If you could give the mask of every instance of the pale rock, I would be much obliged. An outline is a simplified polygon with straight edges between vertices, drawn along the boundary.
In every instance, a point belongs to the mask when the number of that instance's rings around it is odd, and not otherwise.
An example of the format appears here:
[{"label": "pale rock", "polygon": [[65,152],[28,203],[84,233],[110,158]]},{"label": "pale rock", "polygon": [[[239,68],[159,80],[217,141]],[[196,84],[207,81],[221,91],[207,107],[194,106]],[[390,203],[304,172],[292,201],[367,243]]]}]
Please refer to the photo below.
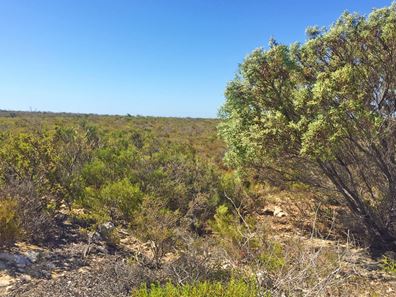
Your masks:
[{"label": "pale rock", "polygon": [[98,230],[99,233],[102,237],[106,237],[114,230],[115,226],[112,222],[106,222],[106,223],[99,225]]},{"label": "pale rock", "polygon": [[20,276],[20,278],[22,281],[27,282],[31,281],[32,277],[31,276],[27,274],[24,274]]},{"label": "pale rock", "polygon": [[14,279],[8,275],[0,275],[0,288],[6,288],[12,285],[14,281]]},{"label": "pale rock", "polygon": [[266,215],[278,217],[284,217],[288,215],[287,213],[283,211],[280,207],[276,206],[272,207],[273,208],[268,207],[264,208],[262,212],[263,215]]},{"label": "pale rock", "polygon": [[40,256],[40,253],[35,251],[29,251],[25,253],[25,255],[32,263],[36,263],[38,260]]},{"label": "pale rock", "polygon": [[273,215],[276,217],[283,217],[287,216],[287,213],[283,211],[280,207],[276,206],[274,208]]}]

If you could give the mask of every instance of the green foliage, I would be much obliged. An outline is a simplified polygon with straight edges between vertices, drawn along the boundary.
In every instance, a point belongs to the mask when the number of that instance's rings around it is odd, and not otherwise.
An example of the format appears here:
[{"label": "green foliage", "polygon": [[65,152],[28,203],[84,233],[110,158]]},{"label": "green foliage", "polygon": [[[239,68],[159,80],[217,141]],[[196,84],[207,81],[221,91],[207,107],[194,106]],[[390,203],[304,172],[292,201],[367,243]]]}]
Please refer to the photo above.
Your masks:
[{"label": "green foliage", "polygon": [[259,256],[259,258],[260,264],[264,266],[266,270],[271,271],[275,271],[279,270],[284,267],[286,263],[286,259],[284,253],[285,253],[283,248],[281,244],[276,242],[272,242],[274,243],[269,244],[268,248],[262,252]]},{"label": "green foliage", "polygon": [[222,195],[220,197],[219,203],[222,202],[227,204],[231,204],[227,197],[232,197],[235,206],[240,207],[246,212],[251,212],[258,208],[257,189],[254,187],[258,185],[254,181],[250,176],[241,172],[233,171],[229,171],[225,172],[221,175],[221,181]]},{"label": "green foliage", "polygon": [[[150,119],[144,118],[92,117],[79,117],[43,116],[39,118],[34,115],[19,114],[14,118],[0,118],[0,124],[8,128],[0,136],[0,190],[7,192],[11,190],[24,201],[23,205],[31,209],[34,203],[46,218],[53,218],[65,206],[85,209],[74,216],[83,225],[96,224],[111,220],[115,223],[128,223],[140,208],[144,196],[160,197],[162,206],[172,212],[178,212],[182,216],[188,216],[196,221],[190,225],[203,231],[205,222],[213,215],[215,208],[221,199],[221,172],[217,165],[212,162],[208,152],[203,152],[215,142],[215,127],[212,121]],[[198,130],[193,133],[202,141],[207,141],[207,146],[197,147],[203,143],[188,143],[183,135],[190,135],[186,123]]]},{"label": "green foliage", "polygon": [[[92,159],[83,167],[81,176],[85,189],[79,203],[92,212],[93,217],[129,221],[134,211],[136,211],[142,200],[143,196],[161,197],[163,206],[171,211],[178,211],[183,215],[194,215],[199,226],[212,215],[221,192],[220,175],[215,166],[209,163],[205,163],[197,157],[192,147],[182,147],[178,145],[169,144],[163,145],[159,143],[148,134],[142,134],[135,131],[119,131],[110,134],[101,140],[104,146],[95,150]],[[206,212],[198,212],[190,209],[201,203],[206,204]]]},{"label": "green foliage", "polygon": [[77,128],[56,128],[52,140],[52,146],[55,152],[55,169],[52,178],[53,187],[57,190],[56,195],[63,201],[69,205],[78,197],[81,195],[83,187],[83,181],[81,177],[81,169],[91,158],[94,151],[99,145],[99,136],[95,128],[90,127],[83,123]]},{"label": "green foliage", "polygon": [[213,220],[210,225],[213,231],[217,234],[224,240],[232,244],[239,244],[243,237],[243,230],[244,226],[240,224],[238,218],[231,213],[226,205],[220,205],[217,209]]},{"label": "green foliage", "polygon": [[242,261],[246,262],[251,261],[255,262],[259,256],[261,252],[267,248],[266,236],[264,231],[258,228],[257,220],[251,216],[243,216],[239,213],[238,215],[230,211],[226,205],[220,205],[217,209],[213,220],[210,221],[209,224],[218,241],[231,258],[238,262]]},{"label": "green foliage", "polygon": [[137,213],[132,222],[134,231],[139,238],[145,241],[151,241],[152,245],[153,261],[155,265],[159,265],[162,257],[173,248],[174,248],[177,240],[176,231],[177,223],[180,218],[178,211],[172,211],[166,208],[163,201],[157,198],[146,196],[143,201],[140,211]]},{"label": "green foliage", "polygon": [[329,30],[308,29],[308,40],[303,44],[282,45],[274,42],[268,50],[260,48],[253,51],[241,65],[237,77],[228,84],[225,94],[227,99],[219,114],[223,119],[218,131],[229,147],[225,160],[235,168],[252,170],[257,177],[272,181],[299,181],[313,185],[327,186],[331,182],[353,212],[364,218],[367,228],[387,242],[393,242],[396,236],[389,227],[393,218],[388,206],[394,204],[396,191],[394,183],[396,175],[394,136],[396,131],[395,118],[396,111],[395,100],[395,56],[388,53],[396,51],[396,3],[389,7],[373,11],[367,18],[354,14],[344,13]]},{"label": "green foliage", "polygon": [[232,259],[236,260],[239,263],[248,263],[253,266],[259,267],[268,273],[276,273],[287,265],[286,253],[283,247],[280,243],[268,240],[265,231],[258,227],[259,225],[256,220],[249,216],[243,217],[240,213],[239,217],[229,211],[228,206],[222,205],[217,208],[214,218],[210,223],[211,228],[220,244]]},{"label": "green foliage", "polygon": [[2,141],[2,145],[0,151],[0,155],[1,177],[4,183],[15,179],[19,184],[25,180],[37,184],[39,191],[44,193],[51,184],[51,177],[54,173],[54,161],[55,157],[53,153],[53,149],[51,145],[51,140],[49,136],[45,134],[31,134],[21,133],[17,135],[8,136]]},{"label": "green foliage", "polygon": [[73,199],[79,196],[81,189],[80,170],[83,164],[89,159],[91,151],[96,146],[91,142],[89,130],[69,129],[58,128],[54,131],[34,131],[30,133],[20,133],[16,135],[6,135],[2,142],[2,146],[0,150],[0,166],[2,174],[0,176],[3,183],[10,184],[10,183],[19,184],[28,183],[32,184],[37,194],[43,197],[47,197],[47,204],[54,203],[58,207],[63,203],[71,203]]},{"label": "green foliage", "polygon": [[[218,282],[211,283],[209,282],[205,282],[189,285],[178,286],[168,283],[164,286],[156,285],[152,285],[148,288],[145,286],[131,293],[133,297],[205,297],[209,296],[234,297],[254,297],[258,296],[258,289],[254,282],[247,282],[240,280],[231,280],[230,282],[225,284]],[[270,293],[261,295],[270,297]]]},{"label": "green foliage", "polygon": [[16,200],[7,198],[0,200],[0,245],[8,245],[13,243],[22,236],[22,230],[19,218],[17,212],[18,205]]},{"label": "green foliage", "polygon": [[129,218],[133,211],[136,210],[142,199],[143,195],[138,186],[131,184],[128,179],[123,179],[123,180],[107,185],[100,190],[100,196],[106,206],[107,206],[111,209],[112,208],[119,209],[124,217]]},{"label": "green foliage", "polygon": [[112,219],[113,220],[129,220],[133,213],[140,204],[143,197],[143,195],[138,186],[131,184],[128,179],[124,178],[122,180],[106,184],[105,184],[97,191],[90,187],[86,188],[85,193],[86,204],[93,208],[93,210],[103,214],[104,216]]},{"label": "green foliage", "polygon": [[392,274],[396,274],[396,262],[395,260],[390,258],[386,256],[385,256],[381,259],[380,264],[382,269],[387,272]]}]

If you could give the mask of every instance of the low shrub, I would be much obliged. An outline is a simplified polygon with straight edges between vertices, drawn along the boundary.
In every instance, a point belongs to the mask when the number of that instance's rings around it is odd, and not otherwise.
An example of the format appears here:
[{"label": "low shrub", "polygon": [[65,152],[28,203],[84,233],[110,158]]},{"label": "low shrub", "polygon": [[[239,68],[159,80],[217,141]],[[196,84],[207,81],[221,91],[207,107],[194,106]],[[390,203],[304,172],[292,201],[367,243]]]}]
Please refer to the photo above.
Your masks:
[{"label": "low shrub", "polygon": [[90,222],[96,224],[104,223],[110,221],[117,223],[130,221],[133,213],[139,206],[143,198],[143,194],[140,190],[138,185],[133,184],[126,178],[125,178],[118,181],[110,182],[101,186],[98,190],[94,186],[89,186],[84,189],[84,197],[74,205],[78,208],[83,208],[86,212],[77,216],[80,221]]},{"label": "low shrub", "polygon": [[392,258],[385,256],[381,259],[380,264],[382,269],[387,272],[392,274],[396,274],[396,260],[392,259]]},{"label": "low shrub", "polygon": [[[242,280],[232,280],[228,283],[214,282],[203,282],[195,284],[188,284],[179,286],[169,283],[163,286],[153,284],[149,287],[143,286],[139,289],[134,291],[132,294],[133,297],[205,297],[209,296],[214,297],[254,297],[258,296],[258,288],[254,282],[246,282]],[[268,294],[264,294],[261,296],[271,296]]]},{"label": "low shrub", "polygon": [[241,255],[241,251],[240,249],[243,244],[243,237],[245,226],[239,223],[238,218],[231,213],[229,211],[228,207],[224,205],[220,205],[217,209],[213,219],[210,223],[210,227],[215,234],[218,239],[220,244],[224,247],[228,254],[234,258],[238,259]]},{"label": "low shrub", "polygon": [[213,220],[210,221],[209,224],[218,242],[227,254],[230,259],[238,265],[242,262],[246,263],[250,261],[256,261],[259,256],[261,251],[267,248],[266,232],[263,225],[258,223],[253,216],[242,216],[238,209],[235,209],[235,212],[231,211],[226,205],[220,205],[217,209]]},{"label": "low shrub", "polygon": [[156,266],[160,265],[161,259],[165,254],[174,248],[177,240],[177,232],[176,228],[179,217],[178,211],[172,211],[166,208],[163,201],[155,197],[150,197],[148,196],[144,198],[139,212],[137,212],[132,222],[133,228],[137,236],[142,240],[151,242],[151,248],[153,256],[152,260],[152,264]]},{"label": "low shrub", "polygon": [[53,200],[51,195],[42,196],[38,192],[37,188],[34,183],[28,182],[27,181],[22,183],[15,183],[11,182],[7,185],[0,188],[0,197],[8,197],[6,200],[10,201],[10,197],[13,202],[9,207],[9,210],[2,210],[6,213],[11,212],[18,221],[19,227],[23,234],[24,239],[34,242],[43,242],[55,237],[57,232],[56,212],[52,203]]},{"label": "low shrub", "polygon": [[21,226],[20,225],[20,221],[16,211],[18,205],[16,200],[8,198],[6,199],[0,200],[0,245],[8,245],[14,243],[22,234]]},{"label": "low shrub", "polygon": [[259,255],[259,260],[260,264],[264,266],[267,271],[277,271],[281,269],[286,264],[285,253],[285,252],[281,244],[277,242],[269,242],[266,249]]}]

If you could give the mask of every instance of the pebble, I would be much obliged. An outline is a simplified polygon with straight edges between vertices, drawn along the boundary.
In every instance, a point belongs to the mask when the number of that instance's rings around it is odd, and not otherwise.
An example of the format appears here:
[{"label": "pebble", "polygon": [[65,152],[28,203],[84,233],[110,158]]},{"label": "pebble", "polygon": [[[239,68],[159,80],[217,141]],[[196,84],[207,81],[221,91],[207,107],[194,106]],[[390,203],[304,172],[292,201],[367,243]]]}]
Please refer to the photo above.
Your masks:
[{"label": "pebble", "polygon": [[54,263],[50,262],[49,261],[46,265],[47,268],[52,270],[53,269],[57,268],[56,267],[56,265]]},{"label": "pebble", "polygon": [[25,253],[25,255],[32,263],[36,263],[37,262],[40,255],[40,253],[33,251],[29,251]]},{"label": "pebble", "polygon": [[31,281],[32,277],[30,275],[24,274],[20,276],[20,279],[25,282],[27,282]]}]

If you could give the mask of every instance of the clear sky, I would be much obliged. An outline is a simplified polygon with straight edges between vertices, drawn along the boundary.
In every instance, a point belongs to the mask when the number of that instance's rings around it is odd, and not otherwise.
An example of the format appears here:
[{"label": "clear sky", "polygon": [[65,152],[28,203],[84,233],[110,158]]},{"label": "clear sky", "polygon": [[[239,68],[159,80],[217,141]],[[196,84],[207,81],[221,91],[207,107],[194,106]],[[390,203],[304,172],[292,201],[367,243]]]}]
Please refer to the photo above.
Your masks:
[{"label": "clear sky", "polygon": [[224,99],[223,93],[226,83],[233,78],[239,64],[247,54],[257,47],[266,46],[271,35],[281,43],[305,41],[304,29],[310,25],[328,26],[345,10],[368,14],[372,8],[390,5],[391,1],[353,0],[314,1],[266,0],[257,1],[241,0],[155,0],[91,0],[0,0],[0,109],[54,111],[109,114],[122,114],[168,116],[215,117]]}]

